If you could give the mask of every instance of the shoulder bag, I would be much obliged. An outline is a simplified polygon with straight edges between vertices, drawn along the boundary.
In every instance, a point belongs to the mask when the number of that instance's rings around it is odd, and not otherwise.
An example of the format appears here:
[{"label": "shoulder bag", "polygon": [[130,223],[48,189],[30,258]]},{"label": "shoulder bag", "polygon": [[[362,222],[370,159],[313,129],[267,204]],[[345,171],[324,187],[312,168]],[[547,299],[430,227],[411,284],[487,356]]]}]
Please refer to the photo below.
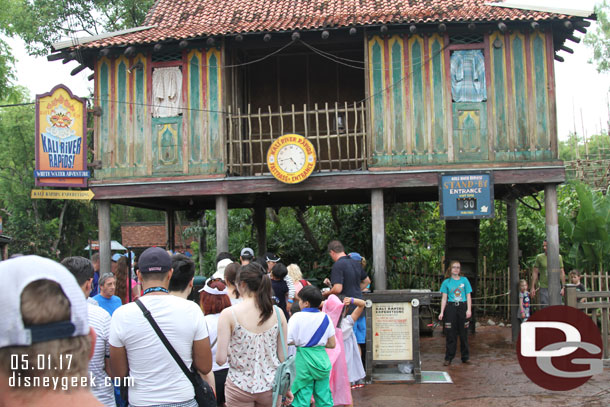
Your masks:
[{"label": "shoulder bag", "polygon": [[138,298],[135,302],[140,308],[146,318],[161,340],[171,355],[192,384],[194,388],[196,402],[198,403],[199,407],[216,407],[216,401],[214,392],[210,385],[205,381],[201,377],[197,372],[189,369],[167,339],[154,319],[149,311]]},{"label": "shoulder bag", "polygon": [[284,395],[289,391],[296,376],[296,370],[295,359],[293,355],[289,356],[288,357],[286,344],[284,338],[279,308],[274,306],[278,322],[278,327],[280,334],[281,344],[284,356],[284,361],[278,367],[274,378],[273,391],[273,407],[276,407],[279,397]]}]

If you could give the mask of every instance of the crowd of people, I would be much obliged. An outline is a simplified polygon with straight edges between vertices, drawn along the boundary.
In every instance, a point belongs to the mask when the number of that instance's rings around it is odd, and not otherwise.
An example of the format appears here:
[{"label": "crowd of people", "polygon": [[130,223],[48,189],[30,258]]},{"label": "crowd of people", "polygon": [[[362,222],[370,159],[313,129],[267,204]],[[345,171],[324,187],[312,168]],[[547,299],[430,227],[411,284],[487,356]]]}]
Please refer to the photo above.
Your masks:
[{"label": "crowd of people", "polygon": [[[191,259],[181,254],[171,255],[162,248],[149,248],[139,256],[134,279],[128,257],[113,255],[111,273],[100,275],[99,256],[66,258],[61,263],[35,256],[21,256],[0,263],[0,306],[8,312],[1,319],[7,329],[0,334],[0,405],[43,405],[196,407],[197,382],[195,373],[213,389],[217,406],[268,406],[272,405],[315,406],[352,405],[351,389],[359,386],[365,375],[358,343],[359,327],[364,327],[362,289],[371,284],[362,266],[363,259],[356,253],[346,254],[341,242],[333,241],[327,247],[334,262],[329,281],[330,288],[323,292],[306,280],[297,264],[284,265],[274,252],[255,257],[253,249],[245,248],[240,252],[239,262],[234,262],[230,253],[218,253],[217,268],[199,292],[199,304],[188,299],[193,290],[195,266]],[[296,367],[294,382],[281,395],[273,392],[278,366],[292,356]],[[187,366],[193,373],[184,370],[181,365]]]}]

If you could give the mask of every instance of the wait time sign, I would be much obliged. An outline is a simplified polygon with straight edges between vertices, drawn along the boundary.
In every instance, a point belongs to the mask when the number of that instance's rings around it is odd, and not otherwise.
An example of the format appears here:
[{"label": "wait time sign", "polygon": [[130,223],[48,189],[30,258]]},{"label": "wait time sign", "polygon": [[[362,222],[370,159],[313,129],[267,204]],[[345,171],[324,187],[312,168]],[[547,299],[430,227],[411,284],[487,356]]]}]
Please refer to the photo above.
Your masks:
[{"label": "wait time sign", "polygon": [[490,218],[494,217],[493,188],[493,178],[491,172],[480,172],[478,173],[450,173],[452,174],[441,173],[439,177],[440,219],[473,219]]}]

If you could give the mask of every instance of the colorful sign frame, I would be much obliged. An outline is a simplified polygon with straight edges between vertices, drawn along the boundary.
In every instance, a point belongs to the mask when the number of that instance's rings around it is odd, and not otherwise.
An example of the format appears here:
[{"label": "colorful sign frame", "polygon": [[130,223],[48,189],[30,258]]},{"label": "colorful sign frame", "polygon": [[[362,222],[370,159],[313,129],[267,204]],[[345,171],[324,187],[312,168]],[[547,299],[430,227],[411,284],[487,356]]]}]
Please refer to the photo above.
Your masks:
[{"label": "colorful sign frame", "polygon": [[441,219],[477,219],[492,218],[495,216],[494,209],[493,174],[489,171],[481,172],[439,173],[439,199],[440,209],[439,214]]},{"label": "colorful sign frame", "polygon": [[87,180],[90,174],[87,168],[87,117],[86,100],[73,95],[69,88],[61,84],[54,87],[50,92],[36,96],[36,135],[35,142],[36,166],[34,174],[36,186],[87,187]]}]

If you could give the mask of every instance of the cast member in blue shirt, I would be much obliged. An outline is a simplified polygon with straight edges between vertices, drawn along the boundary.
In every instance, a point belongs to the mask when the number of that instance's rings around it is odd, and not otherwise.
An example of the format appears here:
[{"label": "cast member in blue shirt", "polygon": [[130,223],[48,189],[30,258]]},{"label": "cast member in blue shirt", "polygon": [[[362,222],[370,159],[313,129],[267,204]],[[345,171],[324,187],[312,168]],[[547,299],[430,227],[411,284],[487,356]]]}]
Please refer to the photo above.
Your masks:
[{"label": "cast member in blue shirt", "polygon": [[99,282],[100,293],[92,298],[98,302],[99,306],[106,310],[111,316],[116,309],[122,305],[121,299],[114,295],[116,287],[115,281],[115,277],[111,272],[100,277]]},{"label": "cast member in blue shirt", "polygon": [[471,308],[472,304],[471,297],[472,288],[467,278],[461,275],[461,266],[459,261],[451,261],[445,275],[446,279],[443,282],[440,290],[442,294],[441,309],[438,319],[445,322],[446,334],[446,349],[444,366],[450,365],[453,358],[455,357],[457,345],[457,337],[459,333],[461,347],[461,358],[463,363],[469,363],[469,353],[466,322],[471,316]]}]

